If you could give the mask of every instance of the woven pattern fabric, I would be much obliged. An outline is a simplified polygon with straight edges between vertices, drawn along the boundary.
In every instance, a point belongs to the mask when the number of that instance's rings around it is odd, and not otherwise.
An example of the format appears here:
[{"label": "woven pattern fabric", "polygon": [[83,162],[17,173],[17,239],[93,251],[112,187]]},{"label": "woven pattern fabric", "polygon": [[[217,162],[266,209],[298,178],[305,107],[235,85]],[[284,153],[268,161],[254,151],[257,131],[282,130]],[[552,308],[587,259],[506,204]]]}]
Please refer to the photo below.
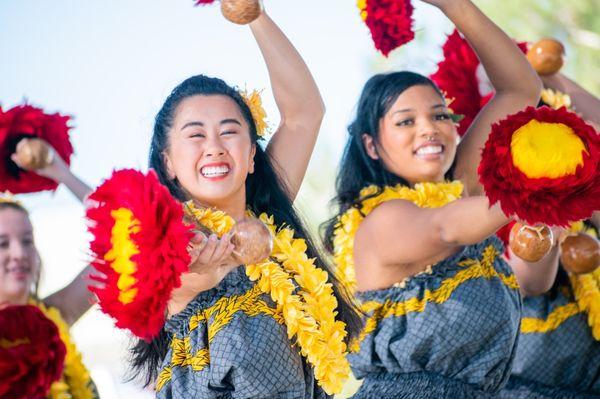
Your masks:
[{"label": "woven pattern fabric", "polygon": [[[512,271],[502,259],[503,244],[494,236],[478,244],[466,247],[460,252],[433,266],[431,274],[420,274],[408,280],[405,286],[360,293],[359,298],[363,304],[377,302],[405,304],[422,303],[424,297],[434,298],[423,306],[407,311],[403,308],[402,315],[382,318],[372,333],[368,334],[361,343],[359,352],[349,357],[354,374],[359,378],[366,378],[358,397],[368,388],[371,395],[376,395],[378,385],[385,385],[372,380],[376,375],[378,381],[398,379],[397,374],[420,373],[419,386],[430,384],[430,389],[455,390],[457,386],[456,382],[465,384],[465,395],[472,390],[479,391],[481,395],[495,393],[501,389],[508,378],[517,343],[521,313],[521,300]],[[437,293],[445,287],[452,287],[441,299]],[[487,258],[487,271],[480,270],[485,262]]]},{"label": "woven pattern fabric", "polygon": [[[514,379],[511,383],[511,387],[516,391],[528,392],[533,397],[537,390],[557,388],[572,392],[575,397],[584,392],[600,397],[600,342],[594,340],[586,320],[586,315],[582,312],[578,312],[567,318],[554,329],[545,332],[521,333],[512,372]],[[546,321],[561,308],[575,305],[568,287],[561,287],[554,296],[549,294],[536,297],[525,298],[523,305],[523,317]]]},{"label": "woven pattern fabric", "polygon": [[249,280],[242,266],[232,272],[215,288],[200,294],[181,312],[167,322],[166,328],[172,335],[172,342],[157,383],[157,398],[270,398],[295,399],[328,397],[316,383],[312,370],[287,338],[287,331],[273,301],[259,291],[254,283]]}]

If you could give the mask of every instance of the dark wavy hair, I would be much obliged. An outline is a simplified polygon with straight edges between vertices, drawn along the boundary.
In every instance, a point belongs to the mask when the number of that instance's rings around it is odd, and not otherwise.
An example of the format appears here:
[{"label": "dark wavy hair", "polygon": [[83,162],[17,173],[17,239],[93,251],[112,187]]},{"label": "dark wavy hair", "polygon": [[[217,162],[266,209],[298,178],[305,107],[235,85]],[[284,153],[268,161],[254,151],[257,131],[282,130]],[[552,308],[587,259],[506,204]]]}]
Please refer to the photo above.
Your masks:
[{"label": "dark wavy hair", "polygon": [[[276,166],[259,143],[260,138],[257,134],[256,126],[248,106],[238,91],[220,79],[199,75],[185,80],[173,90],[156,116],[149,158],[149,166],[155,170],[160,180],[180,202],[187,200],[185,192],[177,180],[169,179],[165,165],[163,153],[168,147],[169,131],[173,123],[178,105],[187,98],[199,95],[207,96],[222,95],[229,97],[236,103],[249,126],[252,142],[256,144],[255,165],[254,173],[248,175],[245,183],[247,207],[256,214],[264,212],[272,215],[277,225],[286,225],[294,229],[296,235],[305,239],[308,248],[307,257],[315,259],[315,264],[328,272],[338,303],[338,318],[347,324],[348,339],[357,335],[361,327],[361,320],[357,310],[353,306],[342,286],[335,278],[322,255],[318,252],[317,248],[295,209],[286,188],[277,172]],[[168,333],[163,329],[157,338],[148,343],[142,340],[137,341],[131,349],[131,362],[134,373],[142,375],[146,386],[156,379],[160,365],[166,355],[170,341]]]},{"label": "dark wavy hair", "polygon": [[[331,253],[333,252],[333,232],[337,223],[338,217],[352,207],[358,207],[359,193],[365,187],[376,184],[381,190],[384,186],[400,184],[410,185],[405,179],[388,171],[381,159],[372,159],[368,154],[364,146],[362,135],[366,134],[372,137],[375,143],[379,143],[379,125],[380,121],[390,109],[400,94],[414,86],[428,86],[432,88],[444,99],[443,94],[434,82],[422,75],[407,71],[402,71],[383,74],[378,74],[370,78],[365,85],[361,94],[356,111],[356,118],[348,127],[349,136],[345,146],[335,183],[336,195],[332,202],[339,212],[323,224],[325,248]],[[453,166],[447,174],[451,176]],[[378,195],[380,191],[372,195]]]}]

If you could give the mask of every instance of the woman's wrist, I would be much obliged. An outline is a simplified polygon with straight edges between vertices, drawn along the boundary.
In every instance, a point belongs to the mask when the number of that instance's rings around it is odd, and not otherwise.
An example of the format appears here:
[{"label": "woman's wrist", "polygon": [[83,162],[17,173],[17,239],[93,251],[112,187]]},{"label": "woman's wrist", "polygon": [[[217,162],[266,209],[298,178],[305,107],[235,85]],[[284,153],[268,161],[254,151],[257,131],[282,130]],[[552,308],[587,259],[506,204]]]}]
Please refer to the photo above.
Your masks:
[{"label": "woman's wrist", "polygon": [[469,0],[450,0],[452,1],[447,1],[439,5],[440,10],[451,20],[454,22],[458,19],[465,16],[464,12],[465,12],[466,7],[474,7],[473,3]]}]

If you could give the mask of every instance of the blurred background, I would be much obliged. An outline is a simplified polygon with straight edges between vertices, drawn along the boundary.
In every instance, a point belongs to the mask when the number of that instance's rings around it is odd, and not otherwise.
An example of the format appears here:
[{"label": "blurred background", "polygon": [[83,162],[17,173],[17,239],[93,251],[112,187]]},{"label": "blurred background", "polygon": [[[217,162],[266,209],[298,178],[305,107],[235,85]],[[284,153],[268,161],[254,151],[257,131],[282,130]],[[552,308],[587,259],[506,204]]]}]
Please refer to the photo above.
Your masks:
[{"label": "blurred background", "polygon": [[[173,87],[189,76],[200,73],[219,77],[241,87],[265,89],[263,97],[272,127],[278,124],[278,115],[269,87],[267,71],[249,29],[231,24],[221,17],[218,6],[194,7],[194,0],[111,0],[97,1],[55,0],[51,2],[0,0],[0,105],[6,109],[25,101],[49,111],[73,115],[71,135],[76,152],[72,160],[72,171],[94,187],[116,168],[131,167],[145,170],[154,116]],[[328,202],[333,195],[334,177],[346,136],[346,127],[352,119],[356,103],[363,85],[372,74],[383,71],[407,69],[425,74],[432,73],[441,57],[441,46],[453,27],[440,11],[418,0],[414,0],[416,39],[385,59],[374,50],[368,30],[361,20],[353,0],[265,1],[266,9],[299,50],[313,73],[326,103],[327,111],[318,143],[297,204],[315,231],[331,213]],[[482,9],[514,38],[523,41],[535,41],[545,36],[555,37],[566,45],[567,61],[563,72],[596,95],[600,95],[600,0],[474,0]],[[86,264],[88,241],[82,207],[62,186],[55,192],[21,197],[31,212],[37,241],[45,267],[41,288],[43,296],[65,286]],[[93,308],[71,330],[103,398],[152,398],[152,392],[126,381],[128,335],[113,328],[111,320]]]}]

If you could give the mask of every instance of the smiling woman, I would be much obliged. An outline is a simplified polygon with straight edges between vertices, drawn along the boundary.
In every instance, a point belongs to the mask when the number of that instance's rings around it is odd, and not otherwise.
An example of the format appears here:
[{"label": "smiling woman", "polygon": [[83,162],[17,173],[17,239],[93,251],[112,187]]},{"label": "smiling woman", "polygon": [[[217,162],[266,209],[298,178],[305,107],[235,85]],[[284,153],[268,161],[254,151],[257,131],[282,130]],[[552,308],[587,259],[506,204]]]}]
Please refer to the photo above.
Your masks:
[{"label": "smiling woman", "polygon": [[[188,78],[173,90],[156,117],[150,152],[150,166],[176,199],[187,204],[188,217],[215,232],[204,240],[202,250],[193,250],[189,273],[182,275],[182,286],[174,291],[168,306],[168,318],[159,336],[151,342],[139,341],[133,349],[133,369],[145,373],[147,384],[154,384],[158,398],[205,397],[209,398],[260,397],[321,398],[339,392],[350,371],[345,356],[347,340],[358,333],[360,319],[316,248],[292,205],[305,173],[324,112],[321,97],[310,73],[297,51],[263,11],[250,26],[266,61],[282,122],[265,148],[261,144],[264,124],[258,96],[246,96],[220,79],[201,75]],[[231,261],[233,246],[229,229],[247,215],[259,215],[275,239],[270,258],[260,264],[242,265]]]},{"label": "smiling woman", "polygon": [[366,83],[358,103],[356,118],[349,128],[349,134],[336,182],[339,213],[326,224],[326,245],[334,257],[338,275],[357,295],[366,316],[366,324],[349,357],[353,372],[364,381],[355,398],[390,397],[420,398],[427,397],[489,398],[503,387],[509,374],[517,340],[521,303],[515,277],[502,257],[502,244],[492,234],[509,220],[497,206],[490,207],[487,197],[472,195],[480,192],[476,172],[481,147],[493,122],[528,105],[537,104],[540,90],[539,80],[516,45],[468,0],[425,0],[441,9],[472,44],[488,73],[497,93],[477,117],[460,144],[454,118],[442,93],[429,78],[407,71],[376,75]]},{"label": "smiling woman", "polygon": [[[94,301],[94,297],[87,289],[90,267],[86,268],[67,286],[45,298],[38,298],[38,288],[42,264],[34,239],[33,229],[27,209],[12,197],[0,196],[0,313],[5,309],[20,309],[13,306],[21,306],[25,315],[31,312],[24,305],[30,305],[38,309],[39,316],[45,316],[45,323],[52,325],[62,346],[63,356],[60,364],[53,365],[58,371],[58,378],[52,377],[52,385],[46,386],[42,395],[51,399],[69,397],[76,399],[92,399],[99,396],[88,371],[82,363],[81,355],[70,337],[69,328],[90,308]],[[12,357],[2,354],[2,361],[12,360],[12,364],[0,364],[1,371],[0,380],[8,378],[11,386],[8,395],[13,398],[39,397],[40,393],[31,392],[32,388],[40,384],[34,376],[41,380],[45,377],[40,361],[23,357],[43,354],[49,359],[57,359],[53,340],[49,338],[50,332],[45,324],[39,324],[44,330],[32,335],[27,335],[32,326],[23,326],[24,339],[11,343]],[[58,183],[65,183],[75,195],[79,195],[82,199],[91,191],[87,186],[71,173],[65,162],[55,156],[51,162],[42,169],[37,169],[35,173],[52,179]],[[28,342],[29,337],[35,337],[39,340],[45,339],[49,342]],[[6,349],[3,335],[0,339],[0,348]],[[15,162],[21,166],[19,157],[14,157]]]}]

